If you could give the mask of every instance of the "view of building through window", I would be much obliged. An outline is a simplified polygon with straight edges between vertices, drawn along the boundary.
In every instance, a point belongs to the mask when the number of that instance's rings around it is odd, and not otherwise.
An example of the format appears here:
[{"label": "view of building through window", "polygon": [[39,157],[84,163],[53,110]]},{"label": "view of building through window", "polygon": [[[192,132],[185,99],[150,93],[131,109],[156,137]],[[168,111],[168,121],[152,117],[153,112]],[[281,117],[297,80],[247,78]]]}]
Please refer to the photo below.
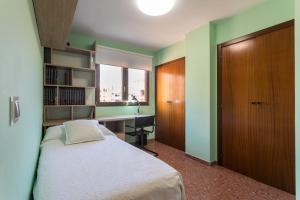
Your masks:
[{"label": "view of building through window", "polygon": [[122,100],[122,68],[120,67],[105,65],[100,65],[100,102],[121,102]]},{"label": "view of building through window", "polygon": [[99,96],[97,102],[102,103],[108,103],[133,101],[133,96],[135,96],[139,102],[147,102],[147,92],[146,84],[147,78],[147,72],[143,70],[128,68],[129,69],[124,69],[121,67],[101,64],[97,71],[99,74],[99,80],[97,90],[98,88]]},{"label": "view of building through window", "polygon": [[145,84],[146,74],[144,70],[132,69],[128,69],[128,99],[131,99],[133,94],[140,102],[145,102],[146,100],[146,93],[145,95],[146,89],[146,85]]}]

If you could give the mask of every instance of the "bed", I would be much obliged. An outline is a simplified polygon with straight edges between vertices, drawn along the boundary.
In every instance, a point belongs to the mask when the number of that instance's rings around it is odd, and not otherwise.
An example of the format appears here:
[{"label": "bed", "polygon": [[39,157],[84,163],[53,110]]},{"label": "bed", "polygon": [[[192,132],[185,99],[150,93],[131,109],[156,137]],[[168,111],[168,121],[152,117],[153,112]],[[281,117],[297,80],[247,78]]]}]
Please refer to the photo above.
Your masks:
[{"label": "bed", "polygon": [[37,174],[37,178],[34,189],[34,199],[37,200],[185,200],[185,195],[183,183],[180,173],[162,161],[143,151],[119,139],[111,132],[103,126],[98,126],[105,134],[105,140],[84,143],[73,145],[65,145],[61,139],[50,140],[45,142],[41,146],[41,152]]}]

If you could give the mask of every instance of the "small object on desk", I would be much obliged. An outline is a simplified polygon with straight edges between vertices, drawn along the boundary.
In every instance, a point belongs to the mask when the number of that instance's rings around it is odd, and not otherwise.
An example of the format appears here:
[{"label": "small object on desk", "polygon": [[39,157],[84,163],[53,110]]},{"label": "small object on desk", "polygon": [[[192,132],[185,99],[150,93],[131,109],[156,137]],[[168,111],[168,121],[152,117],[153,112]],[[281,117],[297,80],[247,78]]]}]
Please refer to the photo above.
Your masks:
[{"label": "small object on desk", "polygon": [[139,115],[140,115],[140,109],[141,103],[140,102],[135,95],[131,95],[132,99],[132,100],[136,102],[138,106],[137,111],[138,112],[134,114]]}]

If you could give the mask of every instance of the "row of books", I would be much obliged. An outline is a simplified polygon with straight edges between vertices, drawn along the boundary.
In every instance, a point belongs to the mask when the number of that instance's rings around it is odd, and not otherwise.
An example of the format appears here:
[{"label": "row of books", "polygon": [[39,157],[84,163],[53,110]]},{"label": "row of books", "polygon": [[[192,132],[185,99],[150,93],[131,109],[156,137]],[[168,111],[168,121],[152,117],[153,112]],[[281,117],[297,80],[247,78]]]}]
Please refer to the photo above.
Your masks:
[{"label": "row of books", "polygon": [[65,71],[64,76],[64,85],[72,85],[72,79],[71,75],[72,77],[72,73],[69,69],[68,71]]},{"label": "row of books", "polygon": [[71,85],[72,83],[72,75],[71,70],[69,70],[61,71],[59,74],[59,69],[54,67],[47,67],[46,70],[46,82],[47,84],[58,85],[56,84],[65,85]]},{"label": "row of books", "polygon": [[47,87],[46,87],[44,91],[44,104],[47,105],[56,105],[57,103],[57,88]]},{"label": "row of books", "polygon": [[59,97],[60,105],[85,105],[85,89],[77,88],[60,88],[60,95]]}]

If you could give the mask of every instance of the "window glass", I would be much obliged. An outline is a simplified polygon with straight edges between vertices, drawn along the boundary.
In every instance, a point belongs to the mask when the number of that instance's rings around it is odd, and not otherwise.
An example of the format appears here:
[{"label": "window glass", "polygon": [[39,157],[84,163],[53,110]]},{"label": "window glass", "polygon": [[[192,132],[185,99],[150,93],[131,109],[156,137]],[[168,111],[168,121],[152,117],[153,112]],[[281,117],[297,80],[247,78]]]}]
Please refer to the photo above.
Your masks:
[{"label": "window glass", "polygon": [[99,90],[100,88],[99,94],[100,102],[121,102],[122,100],[122,69],[123,68],[114,66],[106,65],[102,65],[101,63],[100,68],[100,73]]},{"label": "window glass", "polygon": [[133,98],[131,97],[134,96],[141,102],[145,102],[146,100],[146,73],[144,70],[132,69],[128,69],[128,98],[129,100]]}]

